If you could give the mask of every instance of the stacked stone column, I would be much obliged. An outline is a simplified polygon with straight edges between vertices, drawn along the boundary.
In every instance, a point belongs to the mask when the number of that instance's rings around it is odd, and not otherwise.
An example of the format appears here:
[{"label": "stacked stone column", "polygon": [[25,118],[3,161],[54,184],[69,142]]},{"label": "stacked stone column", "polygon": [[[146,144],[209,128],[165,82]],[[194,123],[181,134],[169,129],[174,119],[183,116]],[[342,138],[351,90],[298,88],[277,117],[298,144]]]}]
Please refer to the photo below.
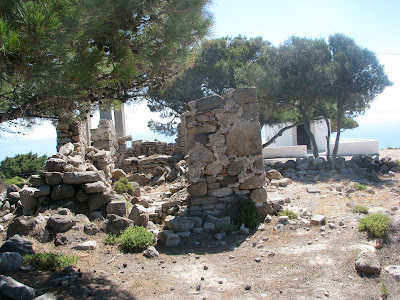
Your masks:
[{"label": "stacked stone column", "polygon": [[267,195],[264,186],[266,177],[262,154],[261,128],[258,119],[258,106],[255,88],[229,89],[223,97],[216,95],[204,98],[188,103],[189,111],[184,114],[186,140],[194,140],[194,145],[188,153],[186,158],[189,168],[187,175],[190,184],[188,191],[190,195],[189,204],[189,215],[205,216],[209,214],[219,216],[231,214],[232,210],[239,202],[252,200],[261,211],[266,202]]}]

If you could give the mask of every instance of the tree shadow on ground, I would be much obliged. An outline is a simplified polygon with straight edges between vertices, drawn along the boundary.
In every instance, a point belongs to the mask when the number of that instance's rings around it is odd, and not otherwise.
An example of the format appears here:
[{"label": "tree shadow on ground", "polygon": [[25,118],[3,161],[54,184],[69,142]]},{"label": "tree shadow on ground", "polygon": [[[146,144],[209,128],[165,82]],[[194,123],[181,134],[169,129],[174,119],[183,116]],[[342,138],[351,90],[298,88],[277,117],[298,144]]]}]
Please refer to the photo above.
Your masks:
[{"label": "tree shadow on ground", "polygon": [[35,289],[36,297],[47,293],[51,293],[58,299],[111,299],[128,300],[137,299],[134,295],[123,290],[110,280],[108,279],[106,274],[92,273],[84,273],[76,272],[76,274],[72,276],[66,276],[64,281],[59,279],[65,276],[61,272],[41,271],[34,271],[30,272],[13,272],[9,274],[4,274],[22,283],[25,283],[29,286]]}]

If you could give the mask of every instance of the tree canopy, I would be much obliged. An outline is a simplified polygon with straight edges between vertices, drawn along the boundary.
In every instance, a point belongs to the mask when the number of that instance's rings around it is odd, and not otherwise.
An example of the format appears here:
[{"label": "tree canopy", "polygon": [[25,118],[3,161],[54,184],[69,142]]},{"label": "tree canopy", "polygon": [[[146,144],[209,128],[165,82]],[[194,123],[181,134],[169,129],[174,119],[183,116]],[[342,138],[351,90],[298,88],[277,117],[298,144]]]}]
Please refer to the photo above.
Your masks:
[{"label": "tree canopy", "polygon": [[[239,36],[234,38],[226,37],[212,40],[204,42],[198,52],[191,65],[188,69],[168,83],[162,86],[151,87],[148,99],[148,106],[154,112],[160,112],[162,117],[177,117],[185,111],[185,107],[188,102],[213,94],[221,94],[228,88],[237,88],[237,82],[235,76],[235,70],[245,65],[250,62],[258,59],[269,47],[270,43],[259,38],[248,38]],[[175,134],[176,126],[176,120],[165,123],[149,121],[149,126],[153,131],[171,135]]]},{"label": "tree canopy", "polygon": [[2,2],[0,14],[0,124],[21,118],[30,121],[36,118],[56,118],[66,114],[87,113],[96,105],[114,101],[124,102],[146,93],[149,86],[158,85],[180,72],[190,60],[193,50],[208,33],[212,20],[207,10],[208,0],[42,0],[32,1],[17,0]]},{"label": "tree canopy", "polygon": [[38,173],[42,169],[43,165],[47,158],[48,157],[44,155],[40,157],[36,154],[32,154],[32,152],[25,154],[19,154],[13,157],[6,157],[0,164],[0,175],[3,174],[5,178],[10,179],[16,176],[22,177],[23,178],[27,178],[32,175]]}]

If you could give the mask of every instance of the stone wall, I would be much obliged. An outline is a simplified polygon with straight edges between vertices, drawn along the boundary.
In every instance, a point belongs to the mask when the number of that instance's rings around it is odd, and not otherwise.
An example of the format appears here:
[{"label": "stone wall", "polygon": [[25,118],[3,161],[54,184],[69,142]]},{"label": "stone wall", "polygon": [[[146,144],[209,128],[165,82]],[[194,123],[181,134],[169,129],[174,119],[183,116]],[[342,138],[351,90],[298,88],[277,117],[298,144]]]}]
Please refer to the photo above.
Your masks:
[{"label": "stone wall", "polygon": [[188,103],[189,111],[183,114],[187,139],[194,141],[194,146],[188,153],[186,159],[189,168],[187,175],[189,184],[188,191],[190,195],[189,204],[189,215],[196,216],[214,215],[219,216],[232,214],[234,209],[241,202],[251,200],[255,203],[261,213],[267,204],[266,200],[267,196],[266,191],[263,187],[266,181],[266,177],[262,154],[261,128],[258,119],[258,106],[255,88],[243,88],[239,89],[229,89],[223,97],[215,95],[194,101]]},{"label": "stone wall", "polygon": [[64,121],[60,120],[56,126],[57,140],[57,151],[64,145],[68,143],[79,143],[83,145],[87,145],[86,125],[82,122],[75,122],[71,123]]}]

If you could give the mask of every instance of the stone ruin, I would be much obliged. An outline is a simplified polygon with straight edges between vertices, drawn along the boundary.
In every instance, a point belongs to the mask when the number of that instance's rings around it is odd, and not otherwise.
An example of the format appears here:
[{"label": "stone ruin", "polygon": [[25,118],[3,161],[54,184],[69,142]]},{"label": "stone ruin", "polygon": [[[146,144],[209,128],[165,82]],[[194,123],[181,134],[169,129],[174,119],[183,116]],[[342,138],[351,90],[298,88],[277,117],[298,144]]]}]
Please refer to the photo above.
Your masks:
[{"label": "stone ruin", "polygon": [[190,149],[185,157],[188,164],[187,178],[189,185],[187,189],[190,196],[188,201],[189,215],[194,216],[214,215],[215,216],[234,215],[237,207],[242,203],[250,200],[254,202],[259,212],[265,215],[269,208],[266,191],[263,187],[266,181],[266,176],[262,153],[261,128],[258,119],[258,106],[255,88],[240,88],[235,90],[230,88],[222,97],[215,95],[187,103],[190,110],[183,114],[182,123],[184,128],[183,133],[185,137],[185,149]]}]

